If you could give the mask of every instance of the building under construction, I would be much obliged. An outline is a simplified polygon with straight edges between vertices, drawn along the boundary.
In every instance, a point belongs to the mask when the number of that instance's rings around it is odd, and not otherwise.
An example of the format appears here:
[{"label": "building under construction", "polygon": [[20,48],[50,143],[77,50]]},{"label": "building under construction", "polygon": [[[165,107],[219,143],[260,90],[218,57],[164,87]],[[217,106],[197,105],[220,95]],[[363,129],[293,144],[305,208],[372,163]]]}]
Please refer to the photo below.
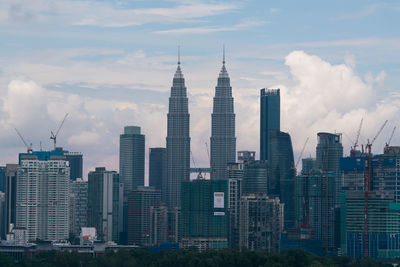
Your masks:
[{"label": "building under construction", "polygon": [[343,192],[341,196],[341,248],[343,252],[355,258],[360,258],[367,255],[376,258],[391,258],[400,256],[400,208],[399,204],[400,174],[400,148],[387,146],[384,151],[384,154],[374,155],[361,154],[350,157],[343,158],[341,161],[341,168],[343,175]]},{"label": "building under construction", "polygon": [[186,181],[181,183],[181,209],[180,232],[181,238],[180,247],[185,248],[196,247],[200,250],[213,249],[219,249],[228,247],[228,194],[228,180],[211,180],[198,179],[191,181]]},{"label": "building under construction", "polygon": [[253,193],[241,197],[240,202],[240,215],[239,238],[239,247],[251,250],[259,250],[278,253],[280,250],[280,244],[281,234],[283,230],[284,218],[284,204],[280,202],[279,198],[270,198],[264,193]]}]

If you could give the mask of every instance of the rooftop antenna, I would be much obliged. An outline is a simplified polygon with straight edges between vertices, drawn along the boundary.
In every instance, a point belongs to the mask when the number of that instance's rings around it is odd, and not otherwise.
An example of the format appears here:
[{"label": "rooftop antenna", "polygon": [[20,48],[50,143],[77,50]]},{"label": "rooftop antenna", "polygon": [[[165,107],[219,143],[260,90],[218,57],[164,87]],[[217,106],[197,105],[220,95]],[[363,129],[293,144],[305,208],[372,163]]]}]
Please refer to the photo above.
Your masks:
[{"label": "rooftop antenna", "polygon": [[180,65],[180,46],[178,46],[178,65]]},{"label": "rooftop antenna", "polygon": [[221,63],[225,64],[225,44],[223,44],[223,62]]}]

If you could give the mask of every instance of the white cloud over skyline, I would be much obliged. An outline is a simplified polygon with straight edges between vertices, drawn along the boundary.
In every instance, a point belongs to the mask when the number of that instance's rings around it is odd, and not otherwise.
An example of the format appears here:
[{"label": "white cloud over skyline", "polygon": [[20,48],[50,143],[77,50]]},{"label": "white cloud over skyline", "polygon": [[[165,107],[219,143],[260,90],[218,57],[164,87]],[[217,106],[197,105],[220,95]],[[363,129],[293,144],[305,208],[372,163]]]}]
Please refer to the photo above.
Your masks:
[{"label": "white cloud over skyline", "polygon": [[[286,1],[273,3],[265,1],[164,0],[147,1],[43,0],[2,0],[0,4],[0,165],[16,162],[18,153],[26,150],[13,129],[18,128],[28,142],[38,150],[41,142],[44,149],[51,149],[50,130],[55,130],[65,114],[70,113],[57,141],[68,150],[84,152],[85,177],[89,169],[102,165],[118,171],[118,139],[125,125],[139,125],[146,136],[146,154],[148,147],[165,146],[169,92],[176,65],[176,49],[181,46],[181,61],[188,91],[193,155],[198,166],[208,166],[205,142],[209,143],[212,106],[212,100],[221,64],[222,45],[226,44],[227,69],[230,75],[235,101],[237,150],[259,150],[259,88],[281,88],[281,129],[291,134],[296,158],[306,138],[311,137],[304,156],[315,155],[316,135],[319,131],[344,132],[343,141],[346,153],[355,135],[361,118],[365,118],[360,140],[373,138],[383,121],[390,121],[372,150],[380,153],[394,125],[398,125],[400,69],[399,3],[373,1],[367,4],[355,1],[309,2]],[[392,144],[400,144],[400,139],[396,132]]]},{"label": "white cloud over skyline", "polygon": [[[82,97],[75,93],[52,91],[31,80],[12,80],[8,85],[7,94],[0,100],[0,120],[3,130],[0,134],[0,144],[6,154],[15,156],[13,161],[11,157],[2,157],[3,163],[15,162],[16,155],[25,149],[12,128],[17,127],[29,141],[34,142],[34,148],[38,149],[39,141],[43,142],[43,148],[51,148],[51,142],[47,138],[51,130],[55,129],[66,113],[70,114],[59,137],[59,145],[71,151],[83,151],[85,156],[85,172],[99,165],[104,165],[108,168],[118,170],[118,152],[119,136],[125,125],[139,125],[146,136],[146,153],[149,147],[165,146],[167,103],[166,97],[162,105],[134,98],[124,100],[102,99],[95,95]],[[391,128],[400,122],[396,115],[399,111],[399,97],[385,97],[376,101],[380,86],[384,81],[385,76],[384,72],[362,78],[356,74],[354,65],[344,63],[336,65],[330,63],[315,55],[311,55],[301,51],[293,51],[285,57],[285,64],[290,70],[286,74],[289,79],[276,79],[272,88],[281,88],[281,129],[291,134],[295,153],[298,153],[306,138],[310,136],[310,141],[305,151],[305,156],[314,155],[317,132],[323,131],[332,132],[344,132],[349,137],[355,136],[360,119],[365,118],[362,134],[365,138],[372,138],[377,131],[377,124],[389,119],[388,126],[377,141],[375,151],[379,153]],[[256,150],[258,155],[259,143],[259,87],[249,88],[235,85],[237,79],[231,75],[235,101],[237,146],[238,150]],[[203,89],[197,88],[196,94],[190,93],[193,89],[188,87],[190,102],[192,151],[198,166],[207,166],[208,158],[206,153],[205,142],[209,143],[211,106],[214,93],[212,88]],[[343,141],[346,154],[351,142],[344,136]],[[283,73],[260,70],[263,74],[281,76]],[[164,83],[171,85],[173,71],[168,70],[169,76]],[[185,77],[187,86],[196,82]],[[153,97],[157,98],[156,90]],[[395,137],[394,141],[400,140]]]}]

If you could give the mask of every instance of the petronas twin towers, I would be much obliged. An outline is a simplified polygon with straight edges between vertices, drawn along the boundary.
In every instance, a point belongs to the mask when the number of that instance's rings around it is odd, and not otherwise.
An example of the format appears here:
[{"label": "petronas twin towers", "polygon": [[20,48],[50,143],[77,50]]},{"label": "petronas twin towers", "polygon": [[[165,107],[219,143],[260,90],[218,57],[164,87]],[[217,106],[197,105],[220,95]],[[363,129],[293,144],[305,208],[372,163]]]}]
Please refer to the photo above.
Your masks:
[{"label": "petronas twin towers", "polygon": [[[180,187],[181,181],[190,181],[190,151],[189,118],[187,91],[184,78],[180,66],[180,59],[178,59],[178,66],[173,79],[173,83],[169,100],[169,107],[166,143],[167,147],[167,178],[164,184],[164,199],[170,210],[180,206]],[[227,173],[227,164],[235,161],[236,150],[235,121],[234,106],[229,76],[225,66],[225,52],[223,58],[223,64],[220,71],[213,101],[212,128],[210,141],[211,145],[210,165],[211,169],[211,179],[226,179]]]}]

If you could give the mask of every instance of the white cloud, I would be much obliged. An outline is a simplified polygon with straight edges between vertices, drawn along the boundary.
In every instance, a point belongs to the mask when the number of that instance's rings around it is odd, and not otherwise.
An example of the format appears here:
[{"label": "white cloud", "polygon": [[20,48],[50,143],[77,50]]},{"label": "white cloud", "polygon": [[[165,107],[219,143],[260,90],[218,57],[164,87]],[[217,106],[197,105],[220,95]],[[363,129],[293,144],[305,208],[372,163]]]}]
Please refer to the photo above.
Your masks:
[{"label": "white cloud", "polygon": [[107,27],[116,27],[135,26],[153,22],[166,23],[191,21],[191,20],[229,12],[237,8],[235,4],[221,3],[184,3],[169,7],[157,8],[122,8],[117,5],[105,2],[91,1],[72,1],[62,0],[58,1],[44,0],[31,1],[21,0],[8,0],[0,4],[3,10],[7,10],[6,14],[0,12],[0,23],[24,23],[33,21],[41,23],[46,23],[59,21],[63,21],[71,25],[85,25]]},{"label": "white cloud", "polygon": [[[294,51],[287,56],[285,63],[289,68],[296,83],[292,88],[281,84],[281,98],[282,128],[291,133],[298,151],[307,136],[311,141],[306,151],[314,155],[316,143],[316,133],[322,131],[335,132],[344,132],[348,135],[355,136],[360,119],[364,117],[363,135],[372,138],[377,132],[380,126],[387,118],[390,125],[397,125],[400,121],[396,115],[399,111],[399,106],[395,99],[377,99],[378,93],[377,83],[382,83],[385,76],[384,72],[379,74],[372,79],[363,80],[355,74],[353,67],[345,64],[333,65],[316,56],[309,55],[301,51]],[[382,139],[376,141],[375,151],[381,153],[385,139],[382,135]],[[344,136],[345,153],[347,153],[350,145],[349,141]]]},{"label": "white cloud", "polygon": [[[386,73],[370,74],[364,78],[359,77],[355,70],[355,60],[342,64],[334,65],[317,56],[308,54],[302,51],[295,51],[286,56],[285,63],[289,72],[268,69],[257,64],[257,72],[250,68],[242,74],[243,66],[234,68],[235,62],[229,63],[233,93],[235,99],[237,150],[259,150],[259,87],[281,88],[281,116],[282,130],[291,133],[295,152],[299,152],[306,138],[310,136],[310,141],[306,149],[305,155],[314,154],[316,143],[316,134],[321,131],[344,132],[351,137],[355,136],[360,119],[364,116],[364,126],[361,134],[365,139],[373,137],[384,120],[389,119],[389,124],[375,144],[374,149],[379,153],[392,127],[400,123],[396,115],[399,113],[400,101],[398,96],[376,98],[383,87]],[[144,102],[134,97],[121,100],[101,98],[102,91],[86,97],[71,93],[66,93],[51,91],[32,81],[24,81],[15,79],[9,83],[7,90],[0,102],[0,122],[3,126],[0,142],[0,146],[6,155],[16,155],[25,149],[13,130],[14,126],[21,127],[21,131],[38,149],[38,143],[42,139],[44,148],[52,148],[48,133],[57,127],[65,113],[70,113],[58,139],[59,144],[72,151],[83,151],[85,156],[85,171],[95,166],[104,165],[108,168],[118,170],[118,138],[125,125],[139,125],[146,136],[146,152],[148,147],[165,146],[167,103],[167,97],[160,104]],[[195,69],[184,69],[190,102],[192,150],[197,166],[208,166],[208,159],[204,142],[209,144],[212,104],[218,69],[210,72],[212,64],[207,61],[207,71]],[[129,67],[119,77],[128,76],[128,69],[136,65],[137,60],[143,61],[144,69],[132,69],[131,73],[138,73],[125,83],[141,81],[144,85],[151,86],[155,76],[165,91],[170,89],[174,68],[167,64],[160,64],[160,74],[151,71],[152,65],[164,58],[167,62],[170,57],[150,58],[142,51],[138,50],[125,58],[123,63],[116,63]],[[105,69],[97,74],[97,85],[104,83],[103,76],[114,75],[118,70]],[[61,75],[63,70],[73,70],[60,67],[60,76],[53,75],[54,80],[46,80],[46,83],[62,82],[67,77],[71,78],[71,73]],[[87,73],[76,72],[75,81],[86,82]],[[350,142],[344,136],[345,151],[349,150]],[[395,135],[392,144],[400,141]],[[48,66],[49,72],[54,71],[53,66]],[[89,74],[88,80],[95,82],[95,76],[92,81]],[[246,81],[242,81],[239,77],[246,77]],[[153,92],[155,99],[159,93]],[[287,79],[278,79],[286,75]],[[147,77],[139,77],[142,73]]]},{"label": "white cloud", "polygon": [[252,27],[260,26],[266,23],[266,21],[258,20],[245,20],[240,23],[227,27],[218,27],[214,26],[208,27],[210,26],[192,27],[183,28],[164,30],[154,31],[154,33],[159,34],[172,34],[176,35],[185,34],[205,34],[218,32],[229,31],[236,31],[248,29]]},{"label": "white cloud", "polygon": [[100,136],[98,133],[94,132],[83,131],[82,133],[76,134],[73,135],[68,138],[68,143],[69,145],[80,146],[93,146],[98,145],[100,140]]}]

